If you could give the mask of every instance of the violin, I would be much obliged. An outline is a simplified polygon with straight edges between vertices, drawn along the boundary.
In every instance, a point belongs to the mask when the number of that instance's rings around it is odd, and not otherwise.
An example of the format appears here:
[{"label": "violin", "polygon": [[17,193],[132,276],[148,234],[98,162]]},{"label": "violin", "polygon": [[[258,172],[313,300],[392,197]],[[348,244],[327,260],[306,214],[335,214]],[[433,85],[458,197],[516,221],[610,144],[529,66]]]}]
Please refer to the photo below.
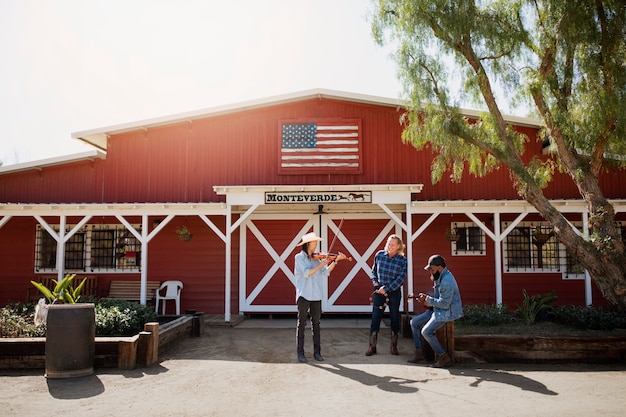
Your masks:
[{"label": "violin", "polygon": [[[321,260],[328,260],[332,261],[336,260],[339,255],[340,254],[330,253],[326,253],[316,252],[311,255],[312,259]],[[346,260],[352,261],[352,257],[347,257]]]},{"label": "violin", "polygon": [[[326,253],[316,252],[311,255],[312,259],[321,260],[325,260],[334,261],[338,258],[339,254],[331,253]],[[335,235],[332,242],[328,248],[330,251],[332,248],[337,238],[337,234],[335,234]],[[338,226],[338,230],[341,230],[344,220],[343,218]],[[347,257],[344,259],[351,261],[352,261],[352,257]]]}]

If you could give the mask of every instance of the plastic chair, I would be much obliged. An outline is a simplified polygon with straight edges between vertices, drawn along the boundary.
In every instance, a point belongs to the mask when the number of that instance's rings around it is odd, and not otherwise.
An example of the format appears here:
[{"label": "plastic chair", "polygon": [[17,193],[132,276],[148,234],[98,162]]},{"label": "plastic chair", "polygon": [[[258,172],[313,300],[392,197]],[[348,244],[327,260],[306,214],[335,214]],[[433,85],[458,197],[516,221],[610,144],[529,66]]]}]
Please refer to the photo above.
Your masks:
[{"label": "plastic chair", "polygon": [[[176,304],[176,315],[180,315],[180,294],[183,287],[183,282],[176,280],[170,280],[162,283],[156,292],[156,298],[155,311],[158,313],[159,302],[162,300],[162,315],[165,315],[166,307],[166,300],[175,300]],[[161,291],[165,289],[165,295],[161,295]]]}]

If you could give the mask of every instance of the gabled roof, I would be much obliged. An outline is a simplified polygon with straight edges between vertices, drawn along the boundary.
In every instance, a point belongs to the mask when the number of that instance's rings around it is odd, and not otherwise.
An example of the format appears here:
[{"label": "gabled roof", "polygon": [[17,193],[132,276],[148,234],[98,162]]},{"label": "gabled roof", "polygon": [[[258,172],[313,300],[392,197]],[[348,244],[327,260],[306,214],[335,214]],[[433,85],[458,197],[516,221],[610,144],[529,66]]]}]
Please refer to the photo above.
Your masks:
[{"label": "gabled roof", "polygon": [[[313,89],[303,91],[243,102],[154,118],[110,126],[91,130],[72,133],[72,137],[102,150],[106,151],[108,136],[141,129],[145,129],[212,117],[241,112],[249,110],[318,98],[334,99],[351,102],[401,108],[406,108],[407,102],[401,100],[325,89]],[[521,126],[539,127],[541,122],[528,118],[507,116],[506,120],[514,125]],[[472,118],[478,118],[482,112],[462,109],[462,113]]]},{"label": "gabled roof", "polygon": [[[50,166],[76,162],[81,160],[104,159],[106,155],[108,136],[141,129],[145,129],[212,117],[266,107],[320,98],[332,99],[372,105],[392,107],[400,109],[406,108],[408,103],[404,100],[325,89],[314,89],[215,107],[143,120],[72,133],[73,138],[80,140],[96,148],[96,150],[24,163],[0,167],[0,175],[33,169],[39,169]],[[541,127],[541,122],[535,119],[513,116],[505,116],[506,121],[516,126]],[[482,112],[468,109],[461,109],[462,113],[471,118],[479,118]]]}]

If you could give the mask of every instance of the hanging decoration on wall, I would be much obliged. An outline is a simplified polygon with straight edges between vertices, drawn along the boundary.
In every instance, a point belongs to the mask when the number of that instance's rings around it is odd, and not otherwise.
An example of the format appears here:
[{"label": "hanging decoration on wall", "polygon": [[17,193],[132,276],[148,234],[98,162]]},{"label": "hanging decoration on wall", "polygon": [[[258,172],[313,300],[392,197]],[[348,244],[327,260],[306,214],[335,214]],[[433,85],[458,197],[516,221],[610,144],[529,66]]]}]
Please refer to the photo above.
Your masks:
[{"label": "hanging decoration on wall", "polygon": [[446,229],[446,237],[449,241],[454,242],[458,241],[460,237],[455,222],[454,227],[453,227]]},{"label": "hanging decoration on wall", "polygon": [[192,234],[186,225],[185,225],[178,227],[176,230],[177,235],[178,235],[180,240],[183,241],[187,241],[191,240],[193,236]]}]

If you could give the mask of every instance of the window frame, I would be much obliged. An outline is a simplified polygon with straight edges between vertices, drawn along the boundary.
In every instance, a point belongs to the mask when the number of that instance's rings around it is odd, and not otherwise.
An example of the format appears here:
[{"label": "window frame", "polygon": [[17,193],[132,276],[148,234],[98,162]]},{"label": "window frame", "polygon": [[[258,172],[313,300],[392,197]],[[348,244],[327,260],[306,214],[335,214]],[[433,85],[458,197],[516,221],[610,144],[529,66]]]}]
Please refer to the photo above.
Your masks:
[{"label": "window frame", "polygon": [[[475,222],[454,222],[450,224],[450,230],[455,230],[459,236],[459,241],[451,241],[451,252],[452,256],[485,256],[487,251],[487,246],[486,235],[483,229],[478,226]],[[471,249],[473,238],[478,238],[478,243],[481,247],[477,249]],[[465,239],[465,247],[470,249],[459,248],[459,242],[461,239]],[[472,233],[468,233],[468,230],[477,231],[478,235]]]},{"label": "window frame", "polygon": [[[65,252],[64,273],[141,273],[141,261],[142,243],[126,227],[120,224],[89,224],[82,227],[73,234],[65,245]],[[43,226],[37,225],[35,237],[34,260],[34,273],[57,273],[56,256],[58,243]],[[97,238],[101,231],[113,235],[107,239]],[[136,231],[141,233],[141,228],[139,224],[130,224]],[[58,233],[59,229],[59,224],[50,224],[51,228]],[[97,258],[103,260],[104,266],[98,266]],[[75,225],[68,225],[66,230],[72,230]],[[106,251],[110,251],[110,260],[106,255]],[[97,247],[98,242],[102,243],[103,247]],[[77,258],[76,253],[81,253]],[[49,259],[45,263],[44,259]]]},{"label": "window frame", "polygon": [[[565,247],[553,233],[553,227],[550,223],[544,222],[528,222],[520,222],[502,241],[503,273],[521,273],[536,274],[538,273],[561,274],[563,280],[578,280],[585,279],[585,270],[574,271],[570,270],[575,263]],[[509,248],[511,236],[514,230],[524,229],[529,231],[528,240],[530,266],[526,267],[514,267],[510,266],[509,255],[511,251]],[[551,234],[546,243],[552,242],[556,255],[556,262],[552,262],[553,267],[539,267],[535,261],[539,259],[539,255],[535,256],[532,252],[538,250],[534,247],[533,239],[536,234],[537,228],[543,233]],[[582,222],[571,222],[576,227],[582,230]],[[508,226],[508,222],[502,222],[502,227],[504,231]]]}]

